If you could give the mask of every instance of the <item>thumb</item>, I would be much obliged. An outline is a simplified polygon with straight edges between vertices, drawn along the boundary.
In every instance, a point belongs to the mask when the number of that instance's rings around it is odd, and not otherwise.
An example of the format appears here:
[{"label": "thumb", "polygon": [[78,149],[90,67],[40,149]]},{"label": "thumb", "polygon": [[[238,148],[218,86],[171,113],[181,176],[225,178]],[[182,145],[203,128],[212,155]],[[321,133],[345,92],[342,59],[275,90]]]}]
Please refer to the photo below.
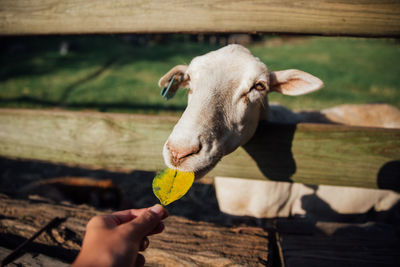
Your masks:
[{"label": "thumb", "polygon": [[142,238],[146,236],[152,232],[159,224],[161,221],[165,216],[164,215],[166,211],[165,210],[161,205],[157,204],[150,208],[149,208],[142,213],[136,218],[129,223],[131,227],[132,234],[134,237],[138,237]]}]

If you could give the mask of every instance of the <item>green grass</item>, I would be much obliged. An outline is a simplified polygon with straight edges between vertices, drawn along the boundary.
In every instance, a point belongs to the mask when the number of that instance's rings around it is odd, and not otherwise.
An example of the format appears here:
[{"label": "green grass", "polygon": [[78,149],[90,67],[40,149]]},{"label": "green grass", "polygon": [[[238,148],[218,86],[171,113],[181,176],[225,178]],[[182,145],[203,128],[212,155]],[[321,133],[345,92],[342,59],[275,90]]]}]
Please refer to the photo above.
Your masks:
[{"label": "green grass", "polygon": [[297,44],[288,44],[268,49],[260,46],[255,46],[251,50],[263,60],[273,70],[295,68],[310,72],[324,81],[326,87],[316,92],[308,95],[297,97],[289,97],[276,94],[271,96],[271,101],[276,101],[295,109],[306,108],[312,108],[319,109],[345,103],[375,103],[379,102],[388,103],[400,107],[400,85],[399,81],[400,73],[400,45],[392,40],[383,40],[348,38],[326,38],[319,37],[309,39],[303,43]]},{"label": "green grass", "polygon": [[[11,51],[7,45],[3,45],[0,61],[0,107],[37,108],[51,108],[58,107],[72,109],[91,109],[103,111],[158,113],[182,111],[186,104],[186,94],[183,89],[170,101],[163,100],[159,94],[160,90],[157,85],[158,79],[174,65],[190,63],[192,58],[218,48],[214,45],[198,44],[185,41],[183,36],[178,36],[163,44],[153,44],[146,46],[133,45],[117,36],[54,36],[50,37],[31,37],[15,38],[11,39],[26,46],[22,51]],[[393,40],[375,39],[312,37],[286,42],[278,46],[267,46],[260,43],[249,46],[250,50],[264,61],[271,70],[295,68],[309,72],[319,77],[326,83],[322,90],[305,96],[293,97],[271,94],[270,101],[275,101],[294,109],[319,109],[345,103],[371,103],[380,102],[389,103],[400,108],[400,45]],[[65,56],[61,56],[58,51],[61,40],[70,40],[77,49],[73,50]]]}]

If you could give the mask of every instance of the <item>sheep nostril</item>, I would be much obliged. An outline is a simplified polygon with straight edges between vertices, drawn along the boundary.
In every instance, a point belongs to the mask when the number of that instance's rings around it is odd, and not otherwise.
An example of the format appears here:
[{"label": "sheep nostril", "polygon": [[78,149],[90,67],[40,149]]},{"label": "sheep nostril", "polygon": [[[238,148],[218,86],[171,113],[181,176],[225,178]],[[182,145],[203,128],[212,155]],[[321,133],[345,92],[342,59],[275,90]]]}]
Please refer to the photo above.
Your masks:
[{"label": "sheep nostril", "polygon": [[171,156],[172,163],[176,166],[180,164],[187,158],[191,156],[199,153],[202,147],[200,143],[194,146],[186,147],[181,146],[173,145],[172,146],[170,142],[167,143],[167,148],[169,149]]}]

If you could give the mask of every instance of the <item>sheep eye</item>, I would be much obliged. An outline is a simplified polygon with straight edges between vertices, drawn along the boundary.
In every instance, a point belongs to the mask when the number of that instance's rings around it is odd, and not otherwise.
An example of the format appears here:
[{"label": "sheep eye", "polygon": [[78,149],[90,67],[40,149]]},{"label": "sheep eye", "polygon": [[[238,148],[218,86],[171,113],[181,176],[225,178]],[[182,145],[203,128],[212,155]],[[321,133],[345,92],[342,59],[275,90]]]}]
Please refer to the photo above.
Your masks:
[{"label": "sheep eye", "polygon": [[262,91],[266,89],[266,87],[264,83],[260,82],[256,83],[252,88],[252,89],[256,89],[258,91]]}]

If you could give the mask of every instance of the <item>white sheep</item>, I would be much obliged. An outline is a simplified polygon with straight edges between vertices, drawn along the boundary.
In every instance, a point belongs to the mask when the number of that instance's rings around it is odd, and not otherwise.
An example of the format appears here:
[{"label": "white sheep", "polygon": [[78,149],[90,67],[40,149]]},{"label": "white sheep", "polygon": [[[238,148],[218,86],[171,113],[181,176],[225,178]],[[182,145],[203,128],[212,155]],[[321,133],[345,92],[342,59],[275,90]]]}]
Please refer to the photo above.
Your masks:
[{"label": "white sheep", "polygon": [[[290,122],[311,121],[316,118],[315,113],[304,112],[294,113],[280,106],[268,104],[267,93],[277,92],[287,95],[301,95],[315,91],[323,87],[323,82],[313,75],[297,70],[270,71],[265,64],[251,54],[249,50],[239,45],[231,45],[195,58],[191,62],[189,66],[180,65],[173,68],[159,80],[159,87],[166,87],[174,76],[179,83],[179,87],[190,88],[188,94],[188,105],[162,149],[166,166],[184,171],[192,171],[196,173],[196,178],[202,177],[216,165],[220,159],[248,141],[253,135],[261,118],[277,122]],[[361,213],[373,208],[377,210],[385,210],[396,204],[400,199],[400,195],[391,191],[327,186],[320,186],[316,191],[304,185],[263,181],[252,181],[233,178],[223,178],[217,177],[215,182],[218,201],[222,211],[236,215],[249,215],[259,217],[271,217],[297,215],[304,215],[306,210],[311,211],[303,197],[315,192],[336,214],[349,213]],[[378,105],[373,107],[388,110],[393,116],[389,120],[377,118],[370,106],[344,106],[321,111],[319,118],[324,118],[334,122],[365,126],[400,127],[400,111],[388,105]],[[315,216],[322,216],[328,213],[325,207],[312,207]],[[350,119],[345,113],[358,108],[358,114],[364,114],[359,118]],[[369,120],[362,119],[369,116]]]}]

